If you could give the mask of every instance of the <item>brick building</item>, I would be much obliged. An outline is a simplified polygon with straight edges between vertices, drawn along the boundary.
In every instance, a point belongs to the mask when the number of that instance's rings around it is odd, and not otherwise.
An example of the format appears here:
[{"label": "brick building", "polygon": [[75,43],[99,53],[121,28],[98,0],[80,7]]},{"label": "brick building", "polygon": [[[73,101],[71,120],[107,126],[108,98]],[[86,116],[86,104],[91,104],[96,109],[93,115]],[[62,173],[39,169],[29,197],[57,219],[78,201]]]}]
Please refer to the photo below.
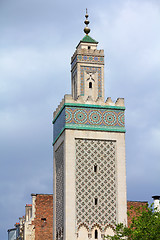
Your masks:
[{"label": "brick building", "polygon": [[[17,239],[22,240],[49,240],[53,239],[53,195],[51,194],[31,194],[32,198],[32,204],[26,204],[25,209],[25,216],[19,218],[19,223],[16,224],[13,233],[13,229],[9,229],[8,232],[8,239],[17,240]],[[10,237],[12,236],[13,238]]]},{"label": "brick building", "polygon": [[137,209],[142,210],[143,208],[144,207],[149,204],[148,203],[147,201],[127,201],[127,211],[129,214],[127,218],[128,227],[131,223],[132,218],[136,216],[137,215],[135,210]]},{"label": "brick building", "polygon": [[51,194],[36,194],[35,207],[35,216],[33,221],[32,222],[33,226],[34,224],[35,232],[35,240],[48,240],[53,239],[53,195]]}]

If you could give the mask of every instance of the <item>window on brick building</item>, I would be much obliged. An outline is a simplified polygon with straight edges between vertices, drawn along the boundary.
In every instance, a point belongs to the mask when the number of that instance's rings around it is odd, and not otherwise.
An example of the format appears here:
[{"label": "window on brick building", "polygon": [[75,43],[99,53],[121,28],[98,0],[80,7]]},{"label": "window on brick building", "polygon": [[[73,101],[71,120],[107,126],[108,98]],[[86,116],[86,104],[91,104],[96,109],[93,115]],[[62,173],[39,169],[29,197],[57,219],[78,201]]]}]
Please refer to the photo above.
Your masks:
[{"label": "window on brick building", "polygon": [[41,218],[41,226],[42,228],[45,227],[46,223],[46,218]]},{"label": "window on brick building", "polygon": [[41,221],[46,222],[46,218],[41,218]]}]

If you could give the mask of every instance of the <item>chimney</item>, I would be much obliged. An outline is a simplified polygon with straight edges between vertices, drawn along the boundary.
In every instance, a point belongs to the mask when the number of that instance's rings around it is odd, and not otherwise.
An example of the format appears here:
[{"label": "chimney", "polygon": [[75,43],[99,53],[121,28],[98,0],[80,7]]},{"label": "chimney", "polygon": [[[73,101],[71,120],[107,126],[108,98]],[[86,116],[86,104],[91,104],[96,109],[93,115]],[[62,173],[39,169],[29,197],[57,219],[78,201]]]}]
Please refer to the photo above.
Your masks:
[{"label": "chimney", "polygon": [[32,215],[32,204],[26,204],[25,209],[25,213],[26,221],[29,221],[31,219]]},{"label": "chimney", "polygon": [[155,211],[160,211],[160,196],[156,195],[154,196],[152,196],[152,197],[154,201],[154,207]]}]

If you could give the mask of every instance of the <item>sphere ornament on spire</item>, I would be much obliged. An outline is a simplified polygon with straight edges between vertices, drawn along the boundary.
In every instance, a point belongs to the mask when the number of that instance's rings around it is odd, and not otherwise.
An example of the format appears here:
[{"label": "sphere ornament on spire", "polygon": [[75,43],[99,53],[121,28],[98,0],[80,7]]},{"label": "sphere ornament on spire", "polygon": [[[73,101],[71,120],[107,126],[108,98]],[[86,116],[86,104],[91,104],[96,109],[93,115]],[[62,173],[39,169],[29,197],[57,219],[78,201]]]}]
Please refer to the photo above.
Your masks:
[{"label": "sphere ornament on spire", "polygon": [[87,7],[86,9],[86,16],[85,14],[86,20],[83,22],[87,25],[86,26],[84,29],[85,34],[88,35],[90,31],[90,28],[88,26],[89,22],[88,17],[89,16],[87,12]]}]

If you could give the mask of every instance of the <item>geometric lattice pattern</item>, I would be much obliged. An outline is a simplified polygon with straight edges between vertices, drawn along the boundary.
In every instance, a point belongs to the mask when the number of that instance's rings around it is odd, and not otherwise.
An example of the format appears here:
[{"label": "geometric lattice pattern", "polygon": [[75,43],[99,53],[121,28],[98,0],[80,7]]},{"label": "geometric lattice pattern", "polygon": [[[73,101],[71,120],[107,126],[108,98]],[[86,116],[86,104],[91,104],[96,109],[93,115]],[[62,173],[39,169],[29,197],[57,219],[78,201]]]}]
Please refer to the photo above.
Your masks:
[{"label": "geometric lattice pattern", "polygon": [[77,55],[74,59],[72,63],[72,69],[73,67],[77,62],[80,62],[87,63],[85,62],[90,63],[99,63],[104,64],[104,57],[100,56],[90,55],[87,56],[87,55],[82,56],[84,55]]},{"label": "geometric lattice pattern", "polygon": [[116,171],[115,167],[116,155],[116,141],[99,140],[81,139],[76,139],[76,219],[77,231],[81,225],[85,225],[89,231],[96,225],[103,231],[109,225],[114,226],[116,221]]},{"label": "geometric lattice pattern", "polygon": [[64,223],[64,168],[63,151],[63,142],[59,147],[55,153],[56,172],[56,239],[62,239],[63,235]]},{"label": "geometric lattice pattern", "polygon": [[102,83],[101,72],[101,68],[99,67],[93,67],[85,66],[81,66],[80,69],[80,81],[81,79],[80,84],[80,95],[84,96],[84,86],[85,88],[84,84],[85,86],[84,73],[86,71],[93,71],[98,72],[98,83],[97,81],[98,87],[98,97],[102,97]]}]

